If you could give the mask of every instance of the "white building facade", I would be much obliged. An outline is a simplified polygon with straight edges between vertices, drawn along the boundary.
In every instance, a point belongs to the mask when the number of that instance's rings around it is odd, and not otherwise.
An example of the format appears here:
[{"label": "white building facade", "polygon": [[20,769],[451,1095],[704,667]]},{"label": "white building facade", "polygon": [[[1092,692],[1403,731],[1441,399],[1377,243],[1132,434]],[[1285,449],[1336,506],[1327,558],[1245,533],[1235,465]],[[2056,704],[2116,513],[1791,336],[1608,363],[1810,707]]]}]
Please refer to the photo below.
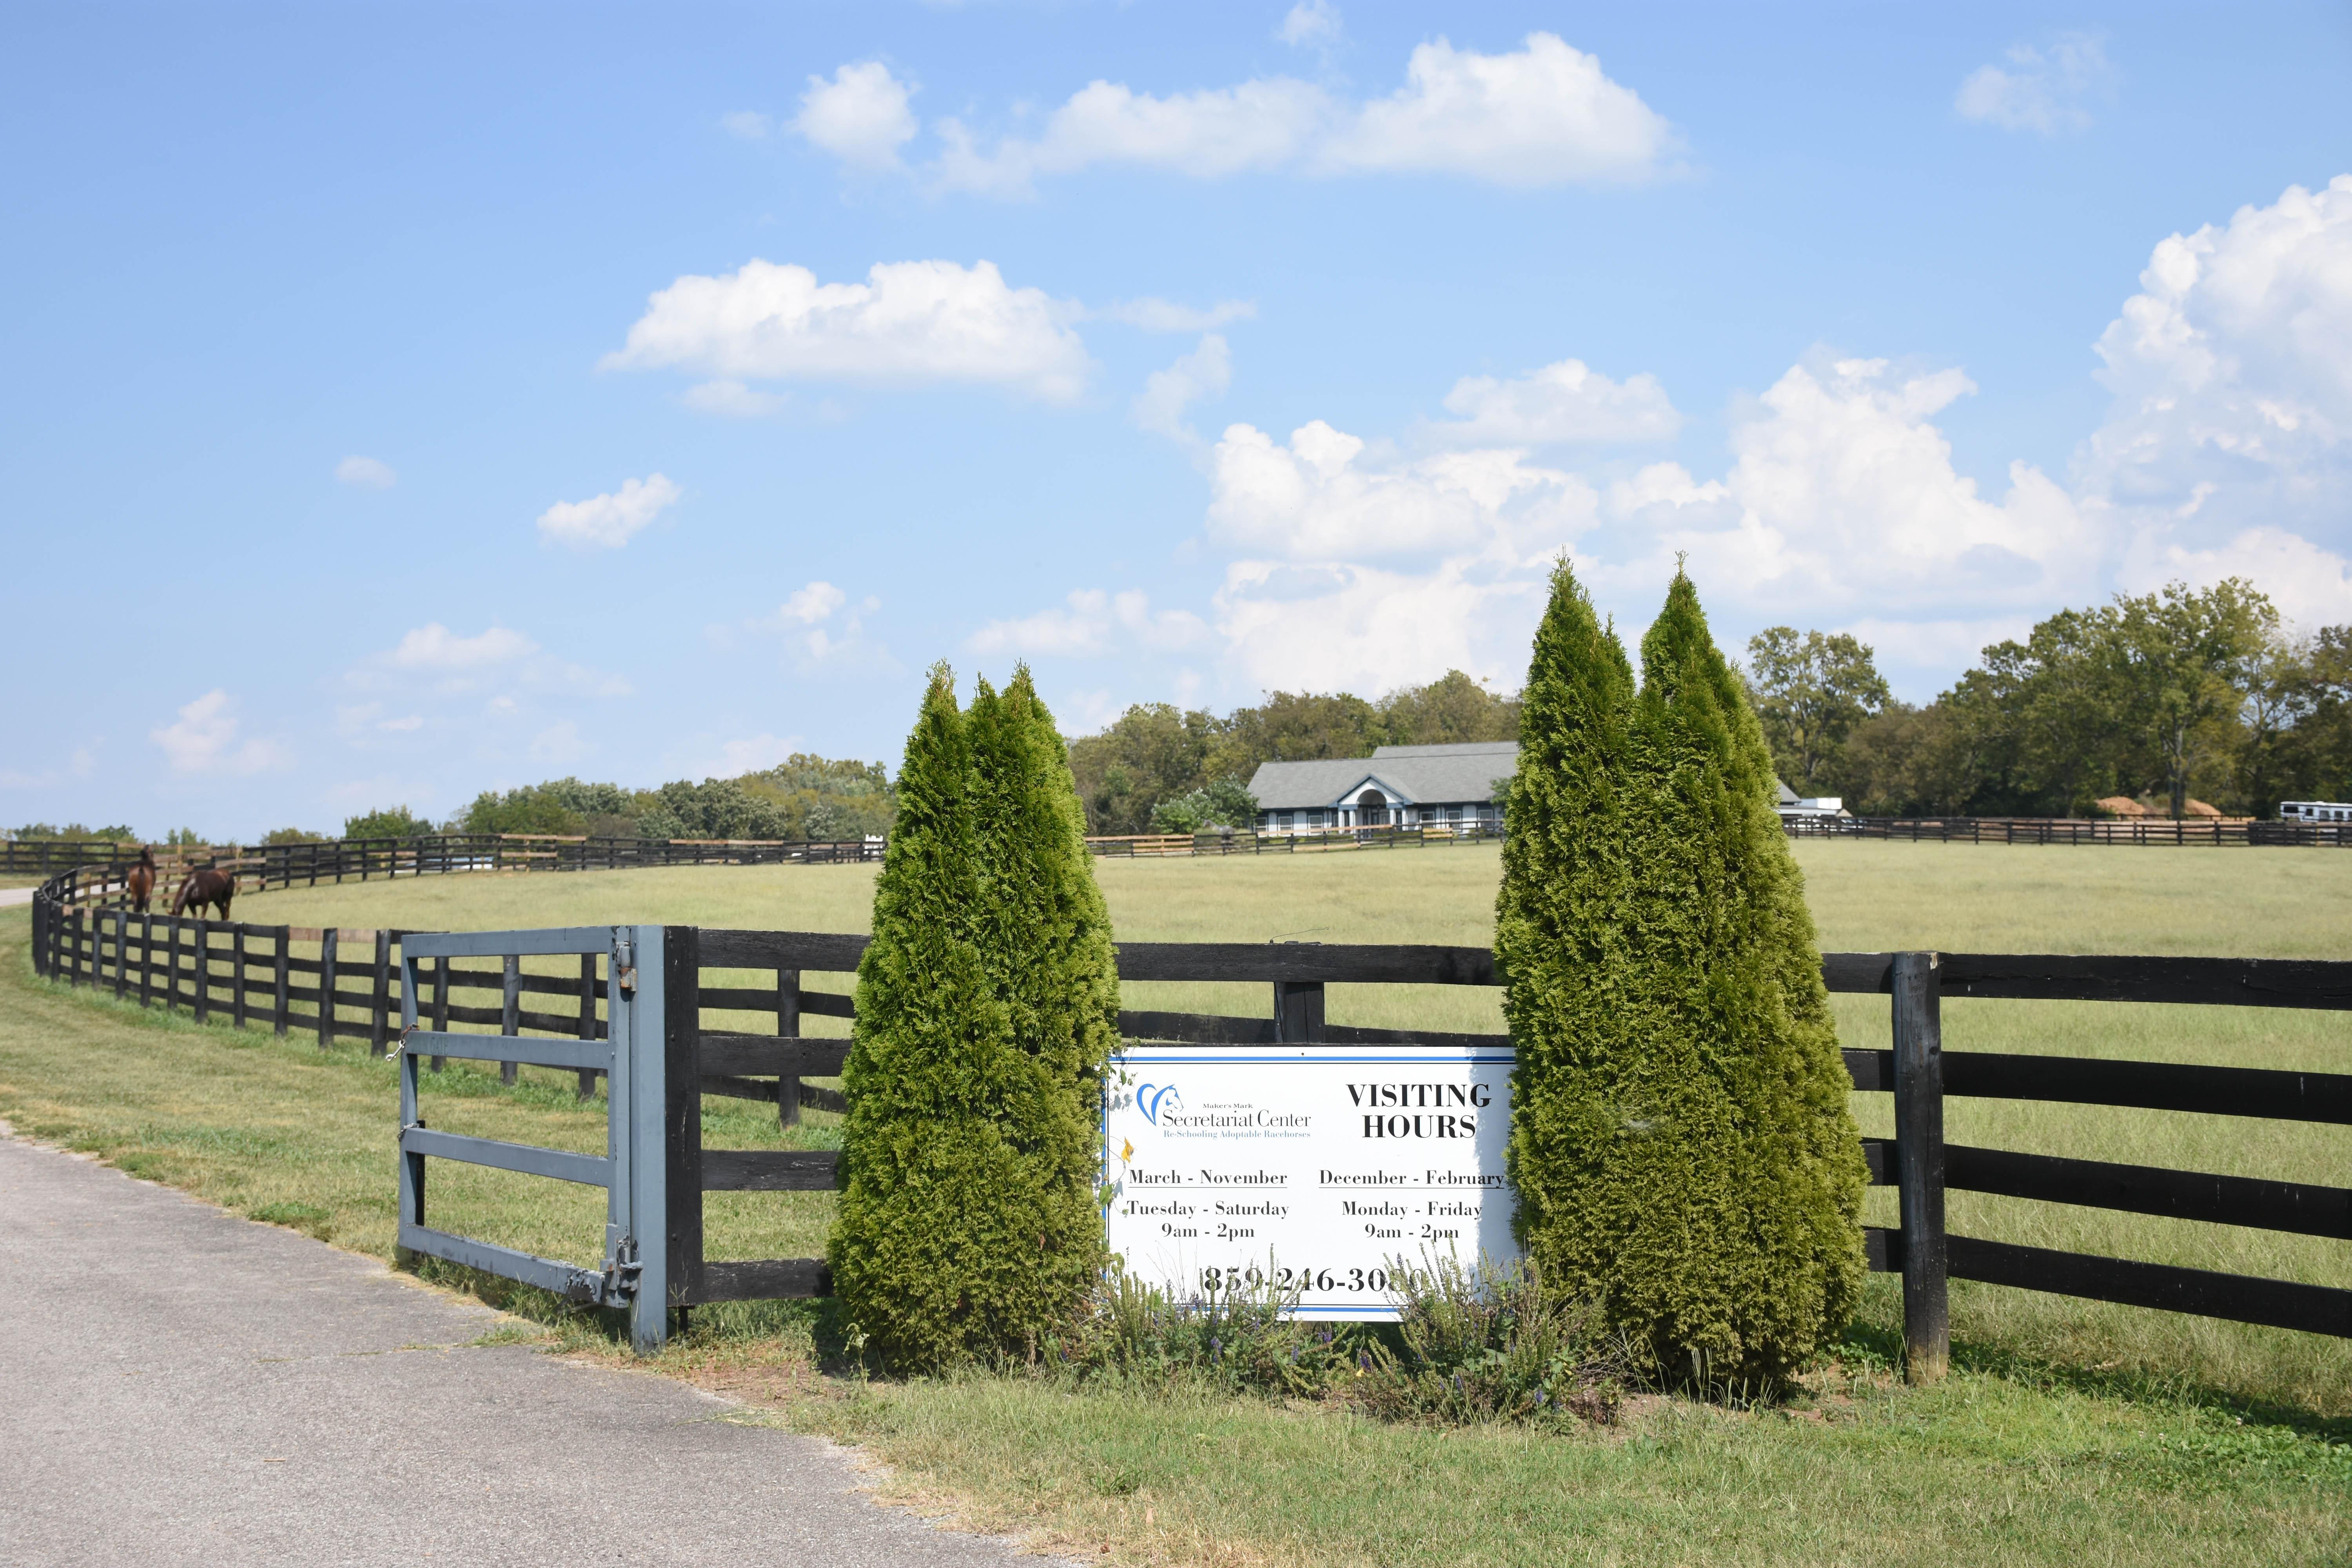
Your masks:
[{"label": "white building facade", "polygon": [[1257,832],[1275,835],[1391,826],[1499,826],[1496,784],[1516,772],[1517,747],[1513,742],[1380,747],[1370,758],[1262,763],[1247,785],[1259,803]]}]

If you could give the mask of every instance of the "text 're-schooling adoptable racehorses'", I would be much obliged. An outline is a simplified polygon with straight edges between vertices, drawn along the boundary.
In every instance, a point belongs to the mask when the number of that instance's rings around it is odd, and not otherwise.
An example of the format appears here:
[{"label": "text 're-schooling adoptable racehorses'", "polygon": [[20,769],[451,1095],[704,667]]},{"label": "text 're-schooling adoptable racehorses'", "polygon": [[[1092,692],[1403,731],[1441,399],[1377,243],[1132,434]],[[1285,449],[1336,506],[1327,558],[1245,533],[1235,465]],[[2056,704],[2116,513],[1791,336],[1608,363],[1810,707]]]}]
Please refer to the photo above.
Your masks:
[{"label": "text 're-schooling adoptable racehorses'", "polygon": [[219,919],[225,921],[230,918],[231,901],[236,890],[235,874],[209,868],[198,868],[191,871],[182,885],[174,900],[172,914],[175,919],[193,910],[200,912],[207,905],[216,905]]}]

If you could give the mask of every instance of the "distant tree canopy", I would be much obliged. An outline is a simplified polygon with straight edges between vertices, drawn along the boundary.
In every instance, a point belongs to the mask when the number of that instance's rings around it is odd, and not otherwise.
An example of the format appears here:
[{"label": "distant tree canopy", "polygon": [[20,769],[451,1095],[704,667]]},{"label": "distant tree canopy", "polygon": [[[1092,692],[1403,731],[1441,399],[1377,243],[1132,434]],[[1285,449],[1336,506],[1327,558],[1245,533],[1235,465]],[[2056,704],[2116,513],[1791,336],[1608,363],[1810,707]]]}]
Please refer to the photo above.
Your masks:
[{"label": "distant tree canopy", "polygon": [[123,824],[92,829],[79,823],[70,823],[61,826],[46,823],[30,823],[4,834],[7,839],[25,842],[105,840],[118,842],[139,842],[139,837],[132,828]]},{"label": "distant tree canopy", "polygon": [[348,838],[408,838],[434,833],[436,829],[433,823],[412,813],[405,805],[380,809],[346,818],[341,836]]},{"label": "distant tree canopy", "polygon": [[292,826],[270,830],[259,841],[262,845],[268,846],[324,842],[328,836]]},{"label": "distant tree canopy", "polygon": [[1850,638],[1776,627],[1749,641],[1749,679],[1780,775],[1801,794],[1840,795],[1857,815],[2084,816],[2102,799],[2122,795],[2179,816],[2193,796],[2232,815],[2274,816],[2281,800],[2352,795],[2352,626],[2330,626],[2303,637],[2284,629],[2271,601],[2244,581],[2231,578],[2202,590],[2179,584],[2092,608],[2063,610],[2034,626],[2025,638],[1992,644],[1950,689],[1922,707],[1892,700],[1874,668],[1871,648]]},{"label": "distant tree canopy", "polygon": [[1373,701],[1348,693],[1270,692],[1258,706],[1239,708],[1223,717],[1161,703],[1132,706],[1101,733],[1072,741],[1069,754],[1091,833],[1105,835],[1195,830],[1235,815],[1254,820],[1255,802],[1241,806],[1250,779],[1261,763],[1369,756],[1377,745],[1515,740],[1519,700],[1498,694],[1458,669],[1425,686],[1401,689]]},{"label": "distant tree canopy", "polygon": [[543,833],[661,838],[845,839],[887,831],[896,813],[896,795],[883,765],[796,753],[777,766],[729,779],[677,780],[648,791],[568,777],[502,792],[485,792],[448,824],[450,830],[486,833]]}]

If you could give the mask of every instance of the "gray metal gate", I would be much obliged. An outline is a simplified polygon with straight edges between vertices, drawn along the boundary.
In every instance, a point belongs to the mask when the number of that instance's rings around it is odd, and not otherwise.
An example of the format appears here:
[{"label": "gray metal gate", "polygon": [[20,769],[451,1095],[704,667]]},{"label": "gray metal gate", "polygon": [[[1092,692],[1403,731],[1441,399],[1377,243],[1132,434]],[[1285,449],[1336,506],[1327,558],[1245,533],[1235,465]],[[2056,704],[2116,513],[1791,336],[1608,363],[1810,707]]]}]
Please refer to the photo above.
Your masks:
[{"label": "gray metal gate", "polygon": [[[644,1352],[658,1349],[667,1336],[669,1310],[687,1281],[670,1279],[666,1104],[665,927],[647,925],[412,935],[401,939],[402,1008],[398,1245],[403,1248],[530,1284],[579,1302],[629,1309],[633,1344]],[[418,1112],[420,1058],[448,1057],[605,1072],[609,1088],[608,1148],[604,1157],[445,1132],[426,1128]],[[509,960],[510,975],[521,956],[601,955],[606,966],[607,1026],[604,1038],[572,1040],[430,1030],[418,1027],[418,960],[496,957]],[[425,1223],[425,1161],[428,1155],[606,1188],[608,1215],[602,1266],[587,1268],[429,1227]]]}]

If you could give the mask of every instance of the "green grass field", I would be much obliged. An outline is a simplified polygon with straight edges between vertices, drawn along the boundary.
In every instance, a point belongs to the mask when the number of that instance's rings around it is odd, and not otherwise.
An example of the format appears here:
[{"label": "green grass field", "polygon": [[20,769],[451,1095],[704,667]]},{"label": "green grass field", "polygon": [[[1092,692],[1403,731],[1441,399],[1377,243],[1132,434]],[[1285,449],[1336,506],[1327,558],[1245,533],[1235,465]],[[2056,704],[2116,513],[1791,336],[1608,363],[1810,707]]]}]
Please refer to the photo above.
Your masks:
[{"label": "green grass field", "polygon": [[[1885,1376],[1895,1293],[1881,1279],[1840,1358],[1789,1411],[1752,1413],[1655,1401],[1614,1436],[1426,1431],[1244,1399],[1150,1399],[1003,1376],[866,1387],[814,1375],[807,1308],[714,1309],[662,1364],[681,1375],[751,1394],[770,1419],[866,1443],[899,1468],[896,1488],[950,1500],[973,1518],[1123,1561],[1205,1563],[2345,1562],[2352,1558],[2352,1347],[2342,1342],[1958,1283],[1955,1288],[1956,1375],[1939,1390],[1907,1392]],[[391,1248],[393,1069],[355,1051],[161,1018],[31,980],[23,911],[0,911],[0,1117],[234,1209],[382,1255]],[[1809,843],[1799,847],[1824,947],[2339,956],[2352,952],[2352,859],[2323,853]],[[1123,939],[1485,942],[1490,928],[1496,852],[1452,847],[1246,860],[1097,863]],[[275,892],[239,902],[246,921],[473,929],[631,921],[862,931],[875,868],[839,867],[446,878]],[[1946,1006],[1950,1047],[2352,1071],[2352,1019],[2288,1012],[1958,1001]],[[2352,1186],[2352,1131],[2162,1113],[1954,1101],[1953,1141]],[[1961,1233],[2352,1286],[2352,1245],[1953,1194],[1952,1224]],[[601,1194],[436,1162],[430,1195],[436,1220],[491,1239],[585,1258],[599,1237]],[[602,1107],[575,1105],[567,1079],[528,1069],[516,1089],[456,1064],[426,1090],[434,1126],[574,1148],[601,1148]],[[826,1194],[712,1194],[712,1257],[798,1256],[819,1251],[832,1201]],[[1332,993],[1333,1021],[1457,1029],[1498,1026],[1492,993],[1370,986]],[[825,1146],[838,1134],[821,1113],[787,1136],[759,1105],[707,1100],[704,1140],[712,1147]],[[1265,1014],[1265,986],[1136,986],[1129,1005]],[[1883,1002],[1839,999],[1848,1045],[1885,1043]],[[1864,1131],[1888,1131],[1885,1096],[1855,1097]],[[555,1343],[594,1354],[604,1342],[575,1323]],[[1891,1193],[1873,1192],[1874,1218],[1891,1222]]]}]

